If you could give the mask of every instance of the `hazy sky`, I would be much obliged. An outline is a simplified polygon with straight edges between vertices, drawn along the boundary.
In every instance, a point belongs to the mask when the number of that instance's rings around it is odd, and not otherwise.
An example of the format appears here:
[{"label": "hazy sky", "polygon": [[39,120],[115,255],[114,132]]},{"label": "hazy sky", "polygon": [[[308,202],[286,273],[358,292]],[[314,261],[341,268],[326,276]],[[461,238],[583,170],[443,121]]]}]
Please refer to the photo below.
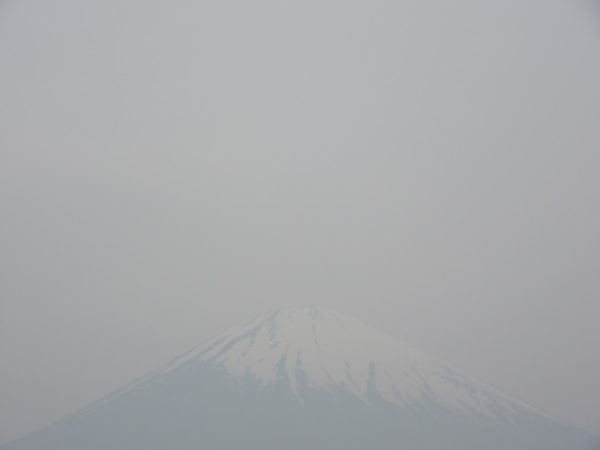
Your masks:
[{"label": "hazy sky", "polygon": [[600,433],[600,75],[600,9],[583,0],[430,0],[195,0],[53,0],[0,1],[0,372],[0,442],[10,440],[72,412],[209,337],[269,307],[321,304],[357,317],[432,354],[566,422]]}]

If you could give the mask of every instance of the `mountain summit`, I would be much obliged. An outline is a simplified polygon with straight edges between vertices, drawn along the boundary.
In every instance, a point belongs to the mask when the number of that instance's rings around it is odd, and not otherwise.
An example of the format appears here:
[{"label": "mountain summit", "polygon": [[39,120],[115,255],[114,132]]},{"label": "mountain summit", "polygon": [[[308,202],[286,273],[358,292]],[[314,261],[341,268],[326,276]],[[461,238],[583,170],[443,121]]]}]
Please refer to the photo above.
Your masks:
[{"label": "mountain summit", "polygon": [[267,311],[241,326],[220,335],[178,358],[162,369],[167,372],[190,362],[204,362],[220,368],[238,380],[249,378],[264,386],[277,382],[285,382],[301,401],[301,387],[332,393],[347,392],[369,404],[374,396],[403,408],[410,409],[426,408],[426,404],[432,404],[468,417],[496,419],[500,421],[509,420],[514,412],[525,407],[517,401],[463,375],[449,366],[433,359],[413,348],[381,333],[353,318],[324,308]]},{"label": "mountain summit", "polygon": [[596,450],[600,443],[587,433],[558,424],[515,399],[477,381],[405,344],[372,329],[356,319],[322,308],[268,311],[240,326],[219,335],[167,363],[155,371],[69,417],[3,448],[7,450],[240,450],[529,450]]}]

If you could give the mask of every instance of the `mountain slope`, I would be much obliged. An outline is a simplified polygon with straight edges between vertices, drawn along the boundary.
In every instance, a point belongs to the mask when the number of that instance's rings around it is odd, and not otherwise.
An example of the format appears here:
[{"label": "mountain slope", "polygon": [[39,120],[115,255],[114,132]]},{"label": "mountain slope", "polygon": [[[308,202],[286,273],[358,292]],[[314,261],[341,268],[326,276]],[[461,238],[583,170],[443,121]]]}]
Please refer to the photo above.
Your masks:
[{"label": "mountain slope", "polygon": [[513,399],[408,346],[371,329],[355,319],[324,309],[292,309],[268,312],[195,348],[108,397],[50,427],[7,446],[5,450],[69,450],[182,449],[341,450],[364,449],[441,450],[588,450],[600,448],[599,442],[586,433],[560,425]]}]

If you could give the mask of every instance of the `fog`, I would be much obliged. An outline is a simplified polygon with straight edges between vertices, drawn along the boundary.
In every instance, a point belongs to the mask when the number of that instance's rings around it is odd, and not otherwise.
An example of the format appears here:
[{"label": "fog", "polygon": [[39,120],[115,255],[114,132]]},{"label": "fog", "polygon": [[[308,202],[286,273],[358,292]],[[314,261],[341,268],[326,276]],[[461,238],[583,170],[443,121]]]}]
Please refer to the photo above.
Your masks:
[{"label": "fog", "polygon": [[590,1],[530,0],[432,2],[372,0],[140,1],[11,0],[0,2],[0,244],[2,251],[0,277],[0,443],[7,442],[76,410],[216,334],[270,307],[321,305],[356,316],[372,326],[460,367],[463,371],[516,396],[557,419],[600,434],[600,243],[599,178],[600,150],[600,9]]}]

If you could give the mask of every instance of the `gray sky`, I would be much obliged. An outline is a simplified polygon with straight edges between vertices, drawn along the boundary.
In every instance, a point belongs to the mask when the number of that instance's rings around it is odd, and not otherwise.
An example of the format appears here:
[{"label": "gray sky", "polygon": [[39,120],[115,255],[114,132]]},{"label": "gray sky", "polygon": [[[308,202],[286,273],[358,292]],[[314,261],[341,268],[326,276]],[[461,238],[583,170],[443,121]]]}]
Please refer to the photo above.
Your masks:
[{"label": "gray sky", "polygon": [[560,419],[600,434],[600,212],[598,207],[600,148],[600,7],[584,0],[421,1],[355,0],[154,1],[8,0],[0,3],[0,249],[0,358],[0,442],[10,440],[74,411],[216,333],[269,307],[318,304],[349,313],[440,358]]}]

